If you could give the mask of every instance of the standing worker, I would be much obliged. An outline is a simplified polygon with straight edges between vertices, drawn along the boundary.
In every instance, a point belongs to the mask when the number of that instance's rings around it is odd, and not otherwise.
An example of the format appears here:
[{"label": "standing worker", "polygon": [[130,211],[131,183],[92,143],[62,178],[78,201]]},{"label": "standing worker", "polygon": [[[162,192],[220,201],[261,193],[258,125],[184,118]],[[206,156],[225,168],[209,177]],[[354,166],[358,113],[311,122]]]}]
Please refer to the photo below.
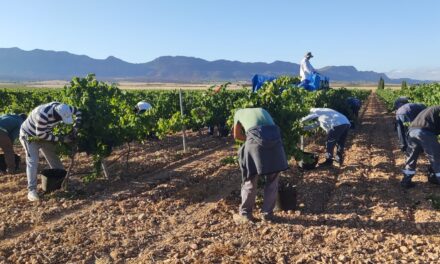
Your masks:
[{"label": "standing worker", "polygon": [[316,71],[309,61],[313,56],[311,52],[307,52],[302,60],[301,59],[300,66],[300,74],[301,82],[298,87],[302,87],[306,88],[309,86],[310,80],[312,74],[316,73]]},{"label": "standing worker", "polygon": [[307,130],[312,129],[319,126],[326,131],[327,135],[326,147],[325,162],[321,163],[320,166],[331,166],[333,163],[333,156],[334,148],[337,144],[337,151],[335,160],[341,167],[343,164],[343,158],[345,143],[348,133],[350,126],[350,122],[347,117],[340,113],[332,109],[326,108],[310,108],[310,114],[300,120],[304,123],[310,121],[315,121],[312,125],[304,128]]},{"label": "standing worker", "polygon": [[[60,142],[71,143],[76,135],[76,132],[81,121],[81,113],[77,108],[58,102],[52,102],[47,104],[41,105],[35,108],[21,126],[20,135],[20,140],[26,152],[26,169],[28,184],[28,200],[33,201],[39,200],[37,189],[37,175],[40,149],[51,169],[63,169],[64,167],[56,153],[55,142]],[[75,116],[74,135],[67,135],[60,137],[53,135],[53,129],[58,123],[62,122],[66,124],[74,124],[73,115]]]},{"label": "standing worker", "polygon": [[262,216],[264,221],[269,221],[273,220],[273,211],[275,206],[278,189],[278,184],[279,180],[278,175],[279,172],[288,169],[287,160],[282,141],[279,127],[275,125],[274,121],[268,112],[262,108],[245,108],[237,111],[234,116],[233,138],[245,142],[238,151],[239,164],[242,174],[241,199],[242,199],[238,215],[234,215],[234,220],[238,223],[246,223],[254,221],[252,213],[255,203],[257,188],[258,176],[265,176],[264,200],[262,208]]},{"label": "standing worker", "polygon": [[13,147],[14,142],[19,136],[20,127],[24,121],[28,117],[24,114],[7,114],[0,117],[0,146],[3,150],[5,159],[6,167],[6,173],[15,173],[16,164],[15,163],[15,155]]},{"label": "standing worker", "polygon": [[408,146],[407,141],[407,134],[408,130],[407,128],[407,124],[412,122],[416,118],[418,114],[426,108],[425,104],[413,103],[407,103],[398,108],[396,112],[396,127],[399,140],[399,146],[402,152],[405,152]]},{"label": "standing worker", "polygon": [[408,147],[406,161],[404,171],[403,169],[404,176],[401,182],[401,186],[405,188],[411,188],[416,186],[412,181],[412,177],[415,175],[417,162],[419,155],[424,151],[430,163],[432,173],[429,174],[428,181],[433,184],[440,184],[440,145],[437,138],[440,133],[440,106],[431,106],[420,112],[410,125],[408,135]]}]

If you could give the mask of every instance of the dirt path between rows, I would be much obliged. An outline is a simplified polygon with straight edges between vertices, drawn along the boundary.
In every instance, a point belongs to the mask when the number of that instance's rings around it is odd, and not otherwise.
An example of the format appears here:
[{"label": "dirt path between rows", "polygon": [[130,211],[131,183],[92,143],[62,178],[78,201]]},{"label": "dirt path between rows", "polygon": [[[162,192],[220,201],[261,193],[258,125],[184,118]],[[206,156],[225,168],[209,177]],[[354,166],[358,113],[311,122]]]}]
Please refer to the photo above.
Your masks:
[{"label": "dirt path between rows", "polygon": [[[434,263],[438,263],[440,258],[440,211],[434,209],[428,197],[439,193],[440,188],[425,182],[426,161],[423,157],[419,165],[420,170],[415,178],[417,188],[404,191],[399,185],[404,157],[397,148],[392,115],[387,114],[384,106],[373,93],[364,104],[358,127],[350,132],[347,144],[345,165],[340,167],[302,172],[293,167],[288,173],[296,179],[298,190],[298,210],[286,212],[276,211],[277,221],[273,223],[258,222],[248,225],[236,225],[231,218],[237,211],[240,200],[240,171],[236,165],[222,165],[218,160],[236,153],[231,144],[225,147],[215,144],[197,154],[167,163],[159,162],[163,168],[157,167],[116,187],[113,192],[98,192],[92,202],[85,200],[79,202],[52,198],[53,214],[42,218],[30,229],[17,229],[17,234],[9,234],[0,241],[0,263],[211,263]],[[32,214],[28,204],[20,201],[17,210],[22,207],[27,213],[16,219],[20,221]],[[15,189],[6,181],[0,187],[10,195]],[[322,153],[323,148],[317,144],[310,148]],[[57,215],[59,208],[65,215]],[[257,210],[256,217],[261,218]]]}]

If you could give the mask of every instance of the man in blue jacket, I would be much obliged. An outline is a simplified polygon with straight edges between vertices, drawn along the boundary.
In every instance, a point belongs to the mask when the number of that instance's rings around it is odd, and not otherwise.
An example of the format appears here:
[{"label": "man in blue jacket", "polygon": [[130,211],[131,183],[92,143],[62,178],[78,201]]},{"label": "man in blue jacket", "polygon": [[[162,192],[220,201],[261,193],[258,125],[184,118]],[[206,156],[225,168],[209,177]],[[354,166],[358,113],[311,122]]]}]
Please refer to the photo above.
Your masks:
[{"label": "man in blue jacket", "polygon": [[408,135],[408,148],[404,171],[403,169],[404,176],[401,182],[401,186],[405,188],[411,188],[416,185],[412,182],[412,177],[415,175],[417,162],[419,155],[424,151],[430,163],[431,167],[431,172],[428,177],[428,182],[436,185],[440,184],[440,144],[438,141],[438,135],[440,135],[440,106],[432,106],[420,112],[410,125]]},{"label": "man in blue jacket", "polygon": [[3,150],[5,159],[6,167],[6,173],[14,173],[16,168],[14,155],[15,155],[13,147],[13,143],[19,136],[20,127],[23,122],[27,118],[25,114],[7,114],[0,117],[0,146]]},{"label": "man in blue jacket", "polygon": [[399,146],[401,151],[405,152],[408,146],[407,141],[407,131],[408,133],[407,125],[413,121],[421,111],[422,111],[427,107],[423,104],[417,103],[407,103],[397,109],[396,114],[396,127],[399,140]]}]

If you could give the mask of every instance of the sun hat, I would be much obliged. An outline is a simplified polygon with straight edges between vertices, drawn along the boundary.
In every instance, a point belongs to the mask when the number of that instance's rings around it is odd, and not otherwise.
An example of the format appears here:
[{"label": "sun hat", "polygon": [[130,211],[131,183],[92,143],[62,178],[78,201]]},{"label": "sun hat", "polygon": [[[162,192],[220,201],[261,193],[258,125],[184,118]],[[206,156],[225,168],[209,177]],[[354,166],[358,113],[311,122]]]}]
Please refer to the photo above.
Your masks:
[{"label": "sun hat", "polygon": [[72,110],[70,106],[66,104],[60,104],[56,106],[55,105],[55,110],[60,116],[65,124],[73,124]]}]

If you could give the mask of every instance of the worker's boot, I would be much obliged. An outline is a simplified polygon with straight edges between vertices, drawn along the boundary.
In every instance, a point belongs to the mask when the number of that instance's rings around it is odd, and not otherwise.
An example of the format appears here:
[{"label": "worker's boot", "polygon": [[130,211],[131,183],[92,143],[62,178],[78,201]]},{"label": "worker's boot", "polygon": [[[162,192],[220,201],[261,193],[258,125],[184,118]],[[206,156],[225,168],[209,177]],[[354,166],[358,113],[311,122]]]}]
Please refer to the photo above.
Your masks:
[{"label": "worker's boot", "polygon": [[413,175],[404,174],[404,176],[401,182],[400,183],[403,188],[408,189],[415,187],[415,183],[412,182],[412,179]]},{"label": "worker's boot", "polygon": [[343,154],[339,152],[338,151],[335,157],[335,161],[339,164],[340,168],[343,164],[344,160]]},{"label": "worker's boot", "polygon": [[325,161],[319,164],[319,167],[328,167],[333,165],[333,159],[331,158],[327,158]]},{"label": "worker's boot", "polygon": [[428,171],[428,182],[432,184],[439,185],[440,185],[440,177],[437,177],[436,174],[431,167],[430,167]]}]

